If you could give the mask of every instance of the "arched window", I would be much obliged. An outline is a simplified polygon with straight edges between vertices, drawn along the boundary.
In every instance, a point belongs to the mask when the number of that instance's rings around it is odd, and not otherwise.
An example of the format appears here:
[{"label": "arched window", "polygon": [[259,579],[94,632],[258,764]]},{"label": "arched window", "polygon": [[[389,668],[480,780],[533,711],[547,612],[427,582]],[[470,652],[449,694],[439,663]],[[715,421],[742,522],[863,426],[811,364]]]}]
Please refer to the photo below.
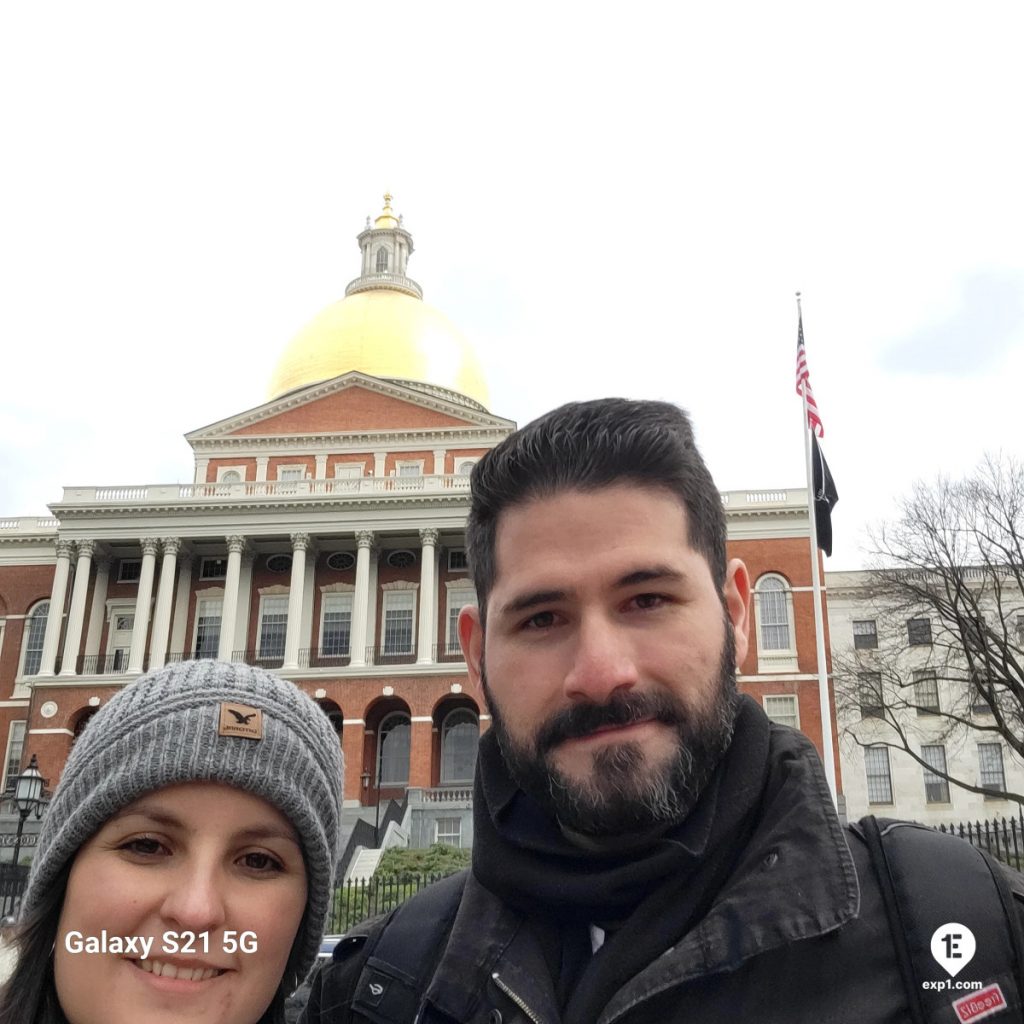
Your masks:
[{"label": "arched window", "polygon": [[221,483],[236,483],[241,482],[241,478],[240,473],[236,470],[226,470],[221,477]]},{"label": "arched window", "polygon": [[757,582],[755,589],[755,605],[758,665],[758,672],[787,672],[796,671],[798,667],[793,625],[794,621],[792,597],[792,591],[787,580],[779,574],[772,573],[762,576]]},{"label": "arched window", "polygon": [[22,647],[23,651],[23,662],[22,675],[29,676],[38,674],[40,668],[46,624],[50,605],[50,601],[43,601],[36,605],[27,618],[25,622]]},{"label": "arched window", "polygon": [[404,785],[408,783],[410,752],[411,728],[409,716],[403,713],[398,712],[385,716],[379,730],[378,755],[378,786]]},{"label": "arched window", "polygon": [[389,253],[388,249],[382,246],[377,250],[376,259],[376,273],[385,273],[388,271],[389,259]]},{"label": "arched window", "polygon": [[470,710],[463,708],[452,711],[444,718],[441,734],[441,776],[440,780],[442,784],[467,783],[473,779],[479,736],[479,725],[477,717]]},{"label": "arched window", "polygon": [[783,580],[776,576],[769,576],[759,581],[757,589],[759,598],[758,605],[761,645],[764,651],[790,650],[789,618],[786,593],[787,588]]}]

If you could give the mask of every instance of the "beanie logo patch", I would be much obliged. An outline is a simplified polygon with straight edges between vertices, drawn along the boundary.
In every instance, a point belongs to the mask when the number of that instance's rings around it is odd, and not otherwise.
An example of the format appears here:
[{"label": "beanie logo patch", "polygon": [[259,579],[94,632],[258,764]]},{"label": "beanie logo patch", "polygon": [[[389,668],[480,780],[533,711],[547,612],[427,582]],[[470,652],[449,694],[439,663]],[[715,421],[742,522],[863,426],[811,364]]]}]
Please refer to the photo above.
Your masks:
[{"label": "beanie logo patch", "polygon": [[259,740],[263,739],[263,731],[262,710],[257,708],[241,704],[226,702],[220,703],[218,735],[223,736],[233,736]]}]

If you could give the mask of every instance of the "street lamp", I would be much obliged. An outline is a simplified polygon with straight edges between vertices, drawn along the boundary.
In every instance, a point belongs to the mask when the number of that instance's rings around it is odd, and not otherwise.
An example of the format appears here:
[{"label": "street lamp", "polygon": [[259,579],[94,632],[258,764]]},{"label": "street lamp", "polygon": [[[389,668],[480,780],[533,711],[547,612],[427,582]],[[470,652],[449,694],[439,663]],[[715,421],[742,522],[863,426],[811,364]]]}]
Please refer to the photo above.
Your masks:
[{"label": "street lamp", "polygon": [[40,773],[36,755],[33,754],[27,767],[23,773],[15,776],[14,801],[18,809],[19,817],[14,854],[14,864],[17,866],[24,825],[26,820],[30,814],[34,813],[37,820],[41,818],[46,801],[43,793],[46,781]]}]

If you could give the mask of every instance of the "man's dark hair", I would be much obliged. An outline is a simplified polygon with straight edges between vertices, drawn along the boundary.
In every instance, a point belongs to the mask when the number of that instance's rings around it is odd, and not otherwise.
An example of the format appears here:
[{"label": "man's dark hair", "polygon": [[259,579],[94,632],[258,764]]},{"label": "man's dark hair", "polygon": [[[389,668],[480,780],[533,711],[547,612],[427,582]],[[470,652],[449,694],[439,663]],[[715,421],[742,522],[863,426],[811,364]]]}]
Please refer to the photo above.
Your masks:
[{"label": "man's dark hair", "polygon": [[506,510],[529,500],[572,489],[586,491],[624,482],[665,489],[679,498],[686,508],[689,544],[706,558],[718,591],[723,591],[726,568],[726,522],[719,492],[696,446],[688,414],[670,403],[611,398],[563,405],[526,425],[501,442],[474,466],[471,476],[471,504],[466,533],[468,559],[483,622],[496,575],[496,538],[499,519]]}]

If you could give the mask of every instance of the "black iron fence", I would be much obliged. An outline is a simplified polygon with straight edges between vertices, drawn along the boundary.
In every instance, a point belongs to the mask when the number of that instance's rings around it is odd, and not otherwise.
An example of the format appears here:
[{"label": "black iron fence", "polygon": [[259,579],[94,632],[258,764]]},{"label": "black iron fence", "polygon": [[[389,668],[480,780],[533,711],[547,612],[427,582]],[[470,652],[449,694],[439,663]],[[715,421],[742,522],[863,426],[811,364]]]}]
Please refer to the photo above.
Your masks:
[{"label": "black iron fence", "polygon": [[994,857],[1019,871],[1024,870],[1024,811],[1019,811],[1016,817],[970,822],[953,823],[948,826],[944,825],[939,826],[940,831],[959,836],[977,847],[985,850]]},{"label": "black iron fence", "polygon": [[335,934],[344,932],[364,920],[392,910],[426,886],[442,878],[443,874],[374,877],[363,881],[346,883],[335,890],[326,928],[328,933]]}]

